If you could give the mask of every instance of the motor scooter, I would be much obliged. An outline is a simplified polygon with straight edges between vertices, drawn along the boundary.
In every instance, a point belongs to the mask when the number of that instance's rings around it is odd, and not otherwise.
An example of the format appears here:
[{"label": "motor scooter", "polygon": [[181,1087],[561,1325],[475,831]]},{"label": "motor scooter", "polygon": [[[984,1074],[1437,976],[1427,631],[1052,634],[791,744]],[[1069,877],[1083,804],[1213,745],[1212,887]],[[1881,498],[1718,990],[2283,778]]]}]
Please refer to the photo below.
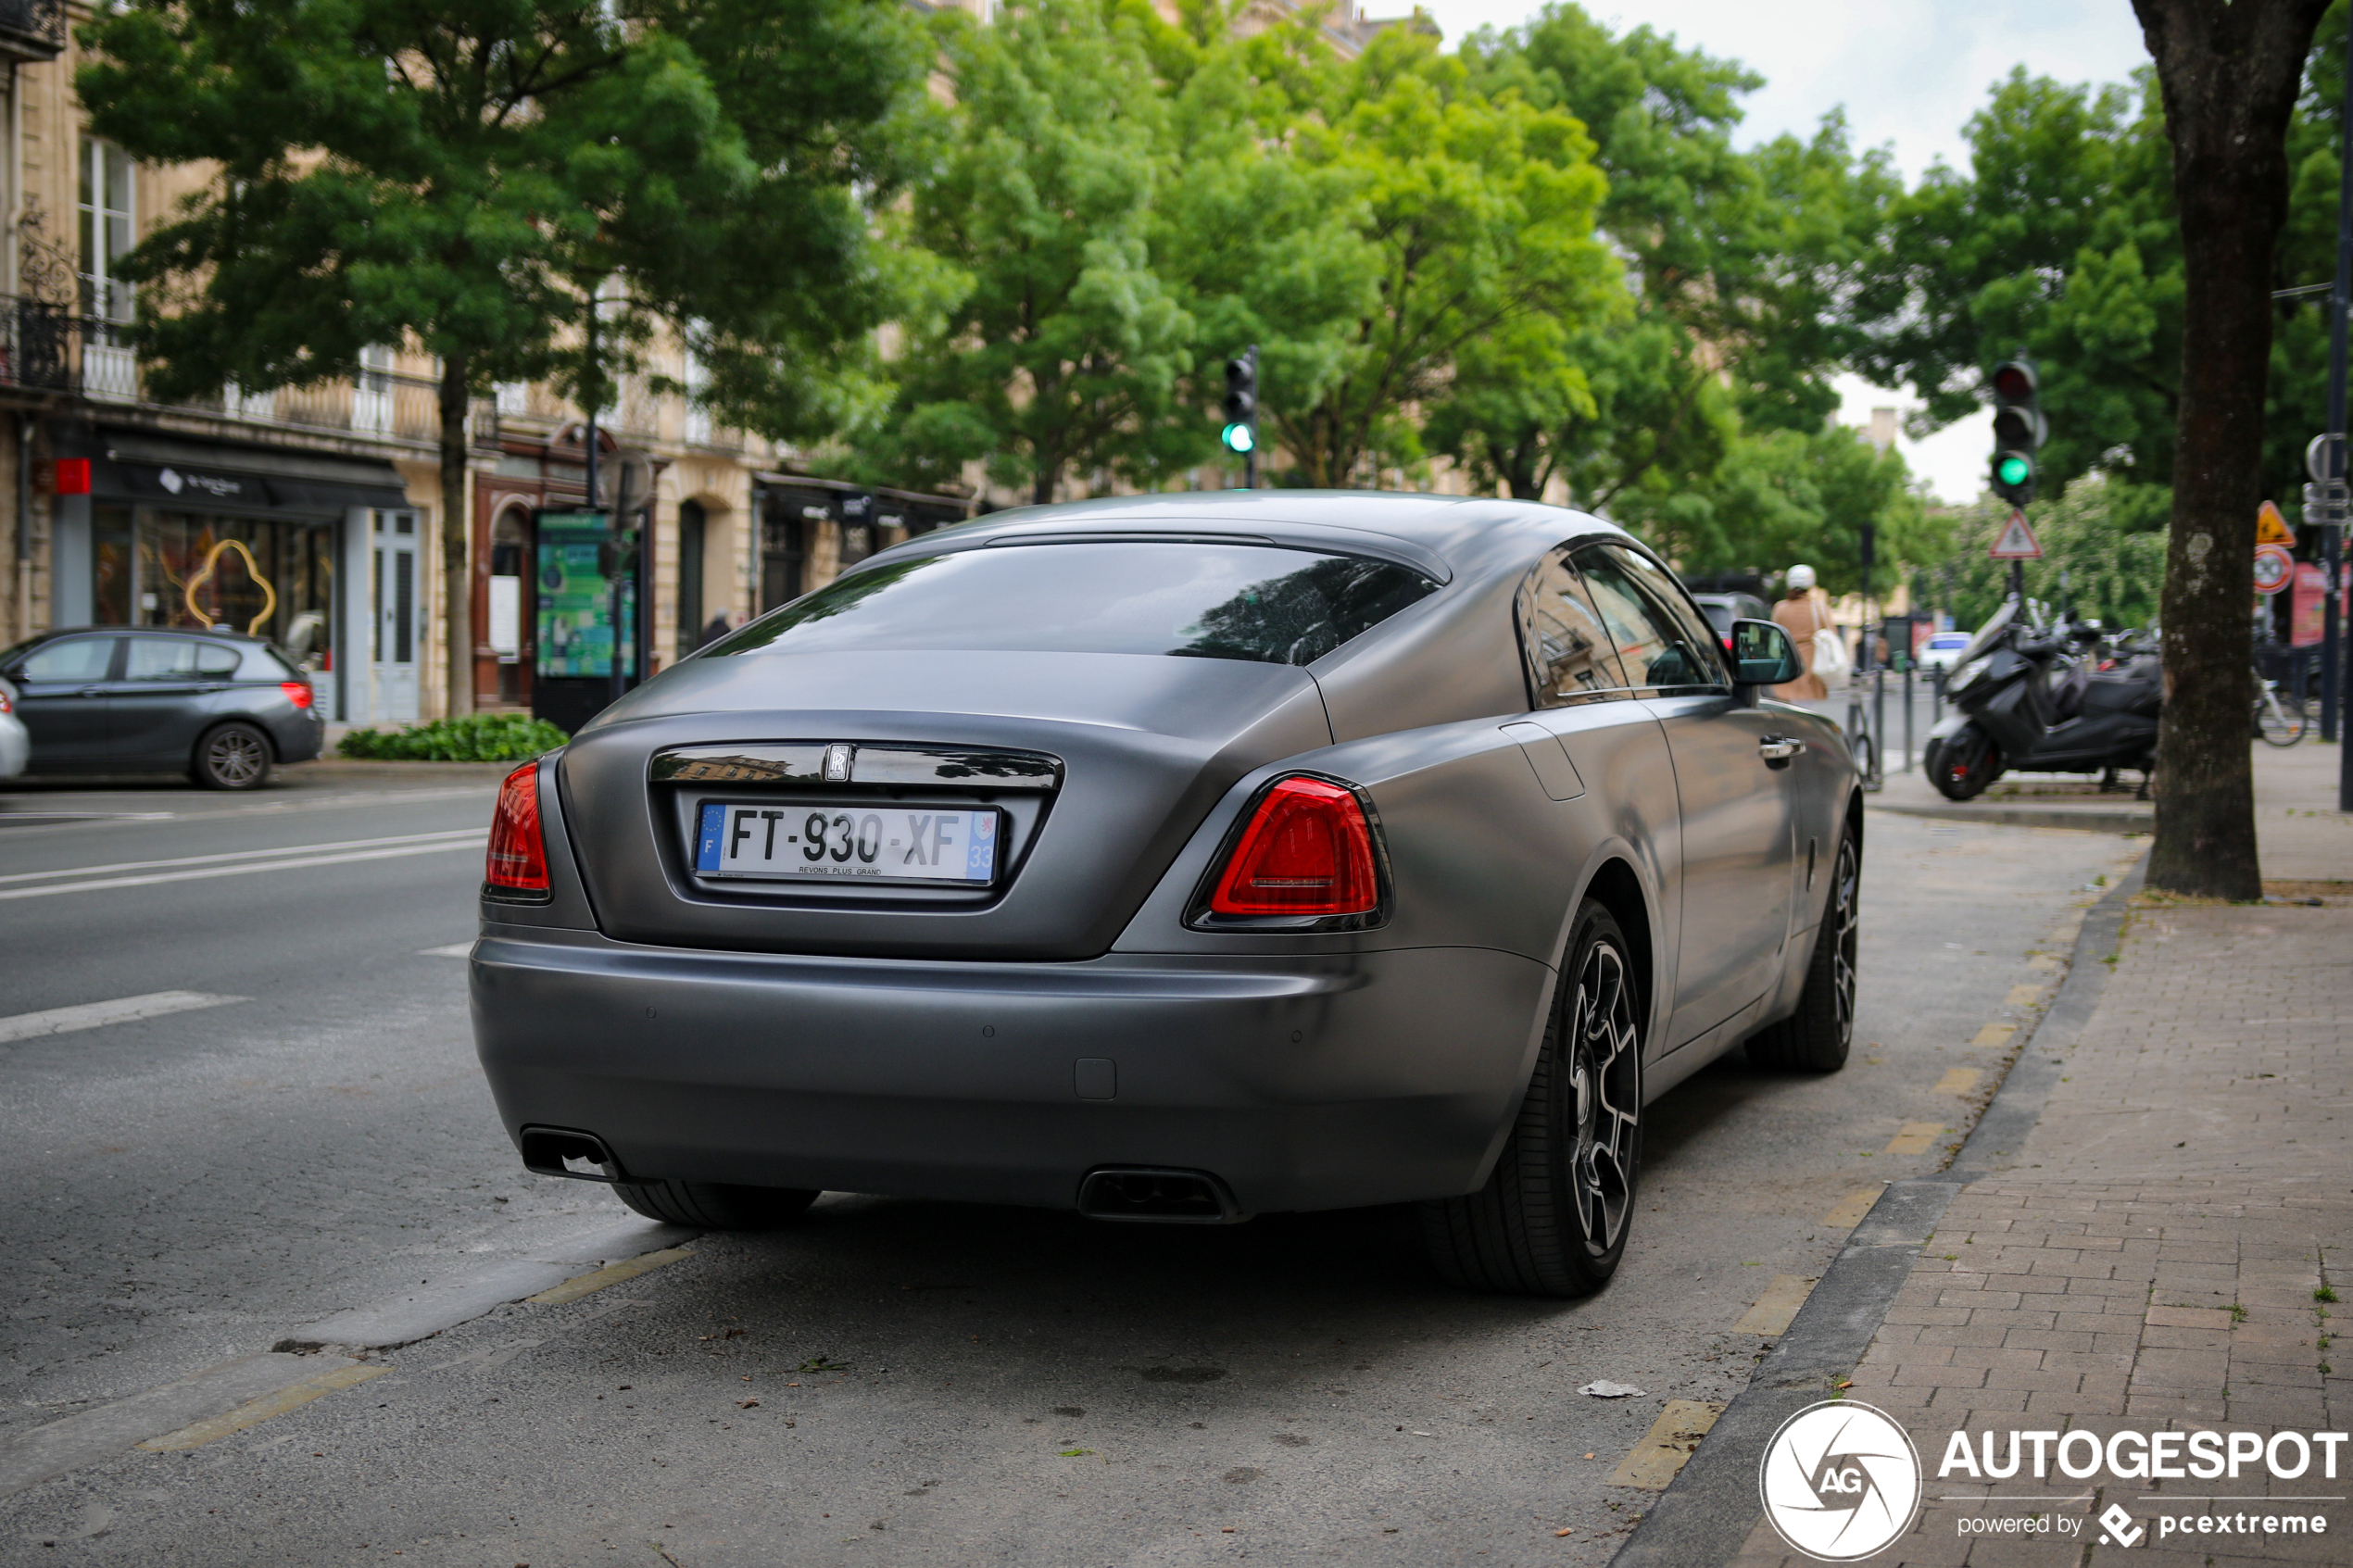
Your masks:
[{"label": "motor scooter", "polygon": [[2020,605],[2007,600],[1957,659],[1944,696],[1959,709],[1932,729],[1921,759],[1930,781],[1947,799],[1966,802],[2009,771],[2100,773],[2109,782],[2120,768],[2140,771],[2144,795],[2153,763],[2162,701],[2161,671],[2154,651],[2132,651],[2120,659],[2098,659],[2098,628],[2046,628],[2019,621]]}]

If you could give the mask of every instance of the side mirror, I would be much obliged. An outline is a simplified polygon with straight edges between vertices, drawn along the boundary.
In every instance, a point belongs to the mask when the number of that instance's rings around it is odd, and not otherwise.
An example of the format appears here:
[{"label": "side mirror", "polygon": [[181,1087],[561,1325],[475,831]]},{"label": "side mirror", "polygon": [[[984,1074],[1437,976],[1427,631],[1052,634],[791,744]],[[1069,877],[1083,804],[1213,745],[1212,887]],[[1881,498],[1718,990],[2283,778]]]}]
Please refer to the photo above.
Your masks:
[{"label": "side mirror", "polygon": [[1787,633],[1779,624],[1768,621],[1742,620],[1733,622],[1731,637],[1735,685],[1748,686],[1779,685],[1801,680],[1806,672]]}]

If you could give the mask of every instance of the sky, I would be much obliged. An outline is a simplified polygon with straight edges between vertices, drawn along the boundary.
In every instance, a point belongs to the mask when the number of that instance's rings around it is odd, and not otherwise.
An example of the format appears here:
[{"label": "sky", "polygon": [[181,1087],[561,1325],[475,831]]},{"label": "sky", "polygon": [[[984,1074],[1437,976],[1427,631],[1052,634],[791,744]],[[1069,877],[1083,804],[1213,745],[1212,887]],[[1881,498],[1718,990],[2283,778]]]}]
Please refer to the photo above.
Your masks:
[{"label": "sky", "polygon": [[[1646,23],[1687,46],[1742,61],[1767,80],[1746,101],[1743,145],[1789,132],[1809,136],[1828,111],[1843,107],[1856,147],[1890,146],[1907,182],[1937,160],[1966,169],[1965,122],[2013,66],[2070,82],[2120,82],[2148,58],[2129,0],[1650,0],[1637,6],[1618,0],[1588,0],[1588,11],[1620,31]],[[1944,501],[1972,500],[1982,487],[1992,441],[1989,414],[1948,427],[1922,443],[1898,443],[1915,472]],[[1514,26],[1534,13],[1539,0],[1418,0],[1453,42],[1477,26]],[[1843,422],[1864,425],[1873,406],[1912,407],[1918,399],[1875,388],[1850,375],[1839,379]],[[1409,4],[1366,0],[1368,15],[1403,13]]]}]

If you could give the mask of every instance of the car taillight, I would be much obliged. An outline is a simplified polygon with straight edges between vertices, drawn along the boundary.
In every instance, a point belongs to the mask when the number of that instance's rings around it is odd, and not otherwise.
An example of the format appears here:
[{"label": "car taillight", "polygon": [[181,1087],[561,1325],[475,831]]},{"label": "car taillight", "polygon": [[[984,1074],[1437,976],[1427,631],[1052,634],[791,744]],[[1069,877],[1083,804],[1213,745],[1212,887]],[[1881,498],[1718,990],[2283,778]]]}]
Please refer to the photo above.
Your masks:
[{"label": "car taillight", "polygon": [[1282,780],[1267,792],[1240,838],[1208,905],[1211,913],[1229,915],[1337,916],[1369,913],[1378,908],[1379,897],[1371,830],[1361,806],[1351,790],[1319,779],[1298,777]]},{"label": "car taillight", "polygon": [[10,698],[5,689],[0,689],[0,715],[4,715],[12,711],[12,706]]},{"label": "car taillight", "polygon": [[537,797],[537,761],[519,766],[507,776],[500,788],[488,843],[485,875],[485,888],[515,892],[547,893],[550,886],[544,849]]},{"label": "car taillight", "polygon": [[306,709],[311,706],[313,698],[312,687],[305,682],[281,682],[281,690],[289,701],[297,709]]}]

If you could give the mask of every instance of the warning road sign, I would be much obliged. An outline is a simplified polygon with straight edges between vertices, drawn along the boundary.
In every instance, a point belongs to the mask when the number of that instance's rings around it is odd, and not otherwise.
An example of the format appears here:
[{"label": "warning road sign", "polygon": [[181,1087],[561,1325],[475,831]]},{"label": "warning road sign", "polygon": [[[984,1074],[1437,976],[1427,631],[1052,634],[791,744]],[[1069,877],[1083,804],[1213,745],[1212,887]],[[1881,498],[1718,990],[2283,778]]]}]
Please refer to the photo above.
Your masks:
[{"label": "warning road sign", "polygon": [[2258,533],[2258,545],[2292,546],[2295,542],[2294,533],[2274,503],[2268,500],[2262,503],[2259,512]]},{"label": "warning road sign", "polygon": [[2254,555],[2253,571],[2255,587],[2259,594],[2274,595],[2287,588],[2293,581],[2296,563],[2286,548],[2277,544],[2266,543],[2258,546]]},{"label": "warning road sign", "polygon": [[1989,551],[1990,558],[1997,560],[2043,558],[2043,550],[2021,512],[2014,510],[2006,525]]}]

